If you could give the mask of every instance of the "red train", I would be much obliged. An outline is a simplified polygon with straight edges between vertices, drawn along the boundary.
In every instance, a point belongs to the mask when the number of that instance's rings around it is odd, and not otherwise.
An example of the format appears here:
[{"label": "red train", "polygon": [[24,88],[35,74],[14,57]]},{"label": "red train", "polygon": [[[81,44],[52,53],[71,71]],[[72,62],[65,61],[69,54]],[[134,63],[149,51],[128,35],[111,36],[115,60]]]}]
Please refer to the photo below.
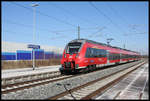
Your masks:
[{"label": "red train", "polygon": [[84,39],[76,39],[74,40],[73,40],[67,44],[64,50],[63,55],[61,62],[62,66],[60,69],[61,73],[70,72],[77,72],[82,70],[82,71],[95,69],[105,65],[117,64],[125,62],[139,60],[140,58],[140,54],[136,52],[124,49],[117,47],[115,47],[101,43],[90,40]]}]

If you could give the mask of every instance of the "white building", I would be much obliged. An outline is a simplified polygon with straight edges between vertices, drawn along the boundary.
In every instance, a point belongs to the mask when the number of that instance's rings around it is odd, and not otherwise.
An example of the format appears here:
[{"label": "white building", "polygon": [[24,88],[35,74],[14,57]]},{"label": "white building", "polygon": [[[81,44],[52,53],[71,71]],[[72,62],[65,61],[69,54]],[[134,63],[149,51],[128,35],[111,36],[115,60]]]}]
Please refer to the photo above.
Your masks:
[{"label": "white building", "polygon": [[[22,43],[8,42],[2,41],[2,52],[16,52],[18,50],[22,50],[29,51],[33,50],[31,48],[27,48],[28,43],[27,45],[27,43]],[[40,49],[42,49],[46,52],[50,52],[49,51],[53,52],[57,54],[62,54],[64,49],[65,48],[56,47],[52,46],[40,45]]]}]

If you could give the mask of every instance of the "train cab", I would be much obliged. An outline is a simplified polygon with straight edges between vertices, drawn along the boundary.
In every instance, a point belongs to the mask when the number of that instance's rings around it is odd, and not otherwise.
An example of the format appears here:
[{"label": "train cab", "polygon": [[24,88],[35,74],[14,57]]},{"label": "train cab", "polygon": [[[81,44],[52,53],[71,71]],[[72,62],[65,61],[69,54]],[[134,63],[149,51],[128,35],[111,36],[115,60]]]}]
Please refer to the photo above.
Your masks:
[{"label": "train cab", "polygon": [[66,45],[65,50],[64,48],[63,56],[61,62],[62,66],[61,71],[65,71],[64,70],[67,72],[71,71],[75,72],[75,68],[78,68],[79,65],[78,64],[80,59],[78,58],[81,58],[80,54],[81,52],[80,51],[82,50],[83,42],[82,42],[78,40],[79,41],[72,41]]}]

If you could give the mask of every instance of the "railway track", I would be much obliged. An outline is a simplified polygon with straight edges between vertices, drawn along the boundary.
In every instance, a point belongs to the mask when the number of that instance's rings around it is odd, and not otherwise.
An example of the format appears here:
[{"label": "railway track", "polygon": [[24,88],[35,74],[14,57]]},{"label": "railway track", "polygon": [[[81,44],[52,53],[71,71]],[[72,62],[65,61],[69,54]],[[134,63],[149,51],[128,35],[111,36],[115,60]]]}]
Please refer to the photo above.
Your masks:
[{"label": "railway track", "polygon": [[[5,82],[5,86],[3,83],[2,88],[2,94],[6,94],[12,92],[14,92],[25,89],[29,89],[29,88],[41,85],[47,84],[53,82],[54,82],[65,79],[70,78],[78,75],[61,75],[59,71],[54,71],[56,72],[48,72],[43,74],[41,73],[33,75],[21,76],[11,78],[3,79],[3,81],[6,80],[4,81],[8,80],[6,81],[12,81],[6,84]],[[37,77],[41,77],[41,75],[47,75],[45,76],[47,77],[43,78],[44,76],[43,77],[38,79],[33,79],[33,80],[30,78],[35,78],[35,76]],[[14,79],[19,79],[19,82],[11,82],[13,81],[17,81]],[[21,79],[22,79],[24,78],[27,80],[25,81],[21,81]],[[107,67],[105,68],[100,68],[102,69],[106,69]],[[108,68],[111,68],[109,65]],[[27,79],[29,78],[32,80]],[[83,74],[78,74],[81,75]],[[94,72],[93,70],[92,72]],[[49,74],[51,75],[48,75]]]},{"label": "railway track", "polygon": [[2,78],[2,86],[4,86],[14,84],[20,83],[28,81],[35,80],[43,78],[52,77],[58,75],[60,75],[60,72],[58,71],[54,71],[52,72],[38,73],[29,75],[25,75],[14,77]]},{"label": "railway track", "polygon": [[[56,72],[53,73],[55,74],[50,73],[52,74],[48,73],[50,74],[49,77],[43,78],[44,76],[41,78],[28,81],[21,82],[15,83],[4,85],[2,85],[2,94],[6,94],[11,92],[15,92],[20,90],[32,88],[33,87],[42,85],[47,84],[53,82],[55,82],[69,78],[71,78],[77,76],[83,75],[85,74],[70,75],[60,75],[60,73]],[[111,68],[115,66],[115,65],[113,66],[107,66],[104,68],[100,68],[99,70]],[[95,72],[97,71],[93,71],[91,72]],[[41,75],[43,74],[39,74],[37,75]],[[18,77],[17,77],[18,79],[20,78]],[[25,76],[28,77],[30,76]],[[45,74],[46,76],[46,73]]]},{"label": "railway track", "polygon": [[[52,97],[51,97],[47,99],[54,100],[59,99],[57,100],[72,99],[76,100],[82,99],[87,100],[91,99],[100,93],[104,92],[107,89],[118,82],[130,73],[138,68],[142,65],[146,63],[144,62],[143,62],[141,63],[137,65],[137,64],[135,65],[124,69],[111,74],[95,80],[89,82],[85,84],[79,86],[72,89],[67,89],[67,88],[64,84],[64,86],[66,90],[66,91]],[[60,85],[62,84],[57,84]]]},{"label": "railway track", "polygon": [[72,77],[74,76],[72,75],[58,75],[54,76],[42,79],[38,79],[29,81],[23,82],[12,84],[2,86],[2,94],[6,94],[11,92],[15,92],[20,90],[27,89],[37,86],[47,84],[53,82],[54,82],[65,79]]}]

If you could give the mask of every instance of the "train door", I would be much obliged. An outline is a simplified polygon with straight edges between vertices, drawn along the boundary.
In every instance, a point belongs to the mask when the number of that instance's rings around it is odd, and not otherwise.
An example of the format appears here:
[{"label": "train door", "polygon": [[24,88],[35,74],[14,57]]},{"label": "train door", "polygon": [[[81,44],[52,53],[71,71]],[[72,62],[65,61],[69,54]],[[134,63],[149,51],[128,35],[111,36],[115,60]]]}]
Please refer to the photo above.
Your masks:
[{"label": "train door", "polygon": [[122,54],[120,52],[120,63],[122,63]]},{"label": "train door", "polygon": [[107,64],[109,64],[109,50],[105,51],[108,53],[106,53],[107,55]]}]

